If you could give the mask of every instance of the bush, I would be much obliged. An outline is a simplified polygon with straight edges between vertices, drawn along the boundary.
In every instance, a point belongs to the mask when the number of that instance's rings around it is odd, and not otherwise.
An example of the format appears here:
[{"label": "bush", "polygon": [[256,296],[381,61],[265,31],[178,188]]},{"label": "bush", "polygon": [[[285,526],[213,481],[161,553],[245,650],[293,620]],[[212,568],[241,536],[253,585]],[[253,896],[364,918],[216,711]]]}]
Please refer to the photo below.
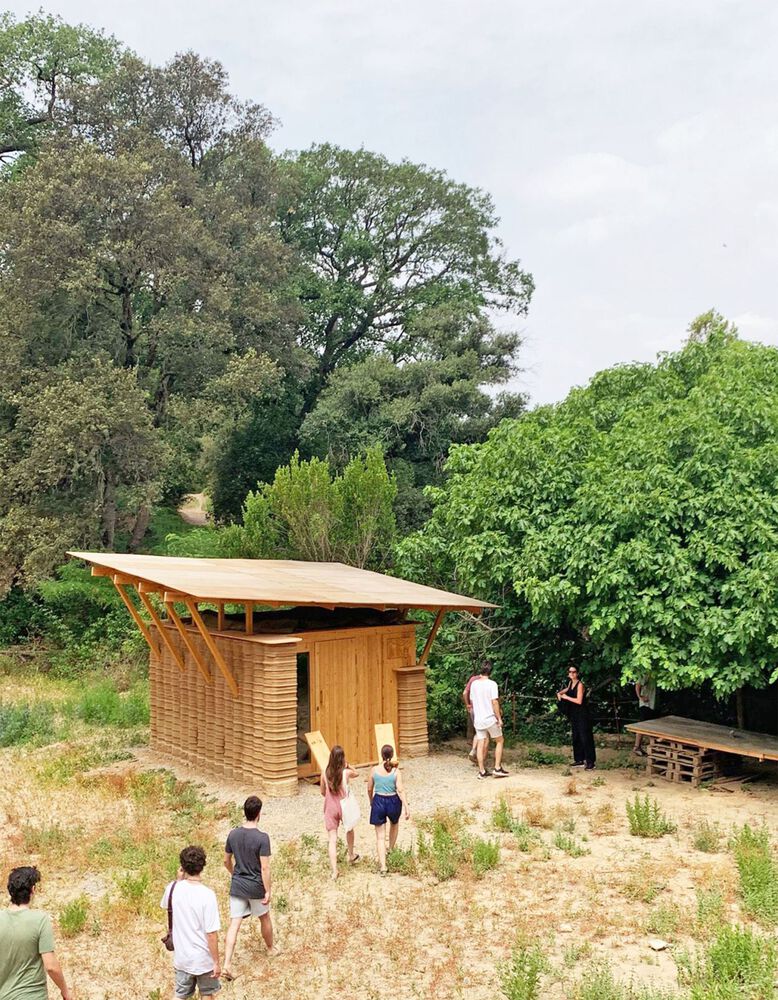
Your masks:
[{"label": "bush", "polygon": [[117,878],[116,883],[121,898],[135,914],[141,914],[148,908],[149,900],[149,888],[150,882],[148,872],[143,871],[136,874],[129,874]]},{"label": "bush", "polygon": [[496,868],[499,862],[500,849],[497,841],[489,841],[479,838],[474,841],[472,845],[472,855],[471,855],[473,870],[476,878],[481,878],[488,871]]},{"label": "bush", "polygon": [[45,745],[55,741],[55,726],[52,706],[44,702],[10,704],[0,703],[0,747],[7,747],[32,744],[37,745]]},{"label": "bush", "polygon": [[605,962],[595,962],[586,971],[577,985],[570,1000],[674,1000],[676,994],[648,987],[636,986],[632,984],[626,985],[615,980],[610,966]]},{"label": "bush", "polygon": [[590,851],[578,842],[573,835],[562,830],[558,830],[555,835],[553,843],[556,848],[574,858],[581,857],[590,853]]},{"label": "bush", "polygon": [[546,961],[538,945],[518,944],[512,951],[510,959],[498,967],[501,994],[508,1000],[540,1000],[540,978],[546,968]]},{"label": "bush", "polygon": [[697,894],[697,910],[696,919],[698,927],[702,932],[709,932],[720,926],[724,920],[724,900],[720,891],[715,888],[710,889],[698,889]]},{"label": "bush", "polygon": [[778,868],[773,857],[768,831],[765,826],[754,830],[747,824],[733,836],[731,844],[738,870],[744,907],[749,916],[767,925],[772,926],[778,923]]},{"label": "bush", "polygon": [[676,825],[666,818],[657,801],[646,795],[642,798],[636,794],[634,800],[626,803],[626,809],[631,835],[646,838],[659,838],[676,830]]},{"label": "bush", "polygon": [[500,796],[496,804],[493,809],[491,817],[491,825],[492,829],[502,832],[510,832],[514,822],[514,818],[511,810],[504,796]]},{"label": "bush", "polygon": [[713,941],[694,962],[680,964],[679,975],[690,987],[689,1000],[772,1000],[775,996],[775,979],[777,964],[776,942],[746,927],[736,926],[725,926],[720,929]]},{"label": "bush", "polygon": [[89,903],[87,897],[82,895],[73,900],[62,909],[59,914],[59,925],[61,933],[66,937],[71,937],[77,935],[84,929],[88,915]]},{"label": "bush", "polygon": [[387,868],[389,872],[403,875],[412,876],[416,874],[417,870],[417,863],[412,849],[403,849],[396,846],[387,852]]},{"label": "bush", "polygon": [[693,845],[696,850],[706,853],[713,853],[718,851],[722,835],[717,823],[712,823],[706,819],[701,819],[696,824],[693,833]]}]

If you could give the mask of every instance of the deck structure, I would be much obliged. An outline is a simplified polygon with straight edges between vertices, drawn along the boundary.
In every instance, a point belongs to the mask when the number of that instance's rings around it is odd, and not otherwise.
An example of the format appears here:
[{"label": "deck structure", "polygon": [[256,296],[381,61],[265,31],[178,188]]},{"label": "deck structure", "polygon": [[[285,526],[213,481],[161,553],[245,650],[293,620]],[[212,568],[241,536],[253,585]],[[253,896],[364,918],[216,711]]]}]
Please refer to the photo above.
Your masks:
[{"label": "deck structure", "polygon": [[750,757],[761,761],[778,761],[778,737],[674,716],[626,725],[627,730],[648,738],[647,773],[678,782],[687,781],[696,787],[703,781],[717,777],[720,772],[720,754],[729,754]]},{"label": "deck structure", "polygon": [[[257,783],[267,796],[296,794],[299,778],[318,773],[303,734],[318,729],[328,744],[341,743],[354,766],[374,761],[374,725],[392,723],[403,758],[428,752],[425,669],[429,652],[445,613],[452,611],[479,613],[492,604],[342,564],[275,560],[196,559],[71,551],[70,555],[91,563],[93,574],[111,579],[150,648],[151,747],[209,774]],[[415,608],[436,613],[420,657],[416,655],[416,623],[407,616]]]}]

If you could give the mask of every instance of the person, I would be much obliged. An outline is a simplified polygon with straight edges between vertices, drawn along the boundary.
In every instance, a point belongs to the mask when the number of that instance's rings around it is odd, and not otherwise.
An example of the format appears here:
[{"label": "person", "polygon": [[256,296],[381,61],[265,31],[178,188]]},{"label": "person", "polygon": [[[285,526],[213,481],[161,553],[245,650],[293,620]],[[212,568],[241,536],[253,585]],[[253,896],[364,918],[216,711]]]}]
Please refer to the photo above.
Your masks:
[{"label": "person", "polygon": [[[347,764],[343,747],[335,744],[331,750],[328,764],[320,779],[320,790],[324,800],[324,817],[325,827],[328,837],[328,849],[332,880],[338,880],[337,856],[337,846],[338,828],[342,821],[342,812],[341,803],[348,793],[348,780],[358,777],[358,772]],[[347,853],[349,864],[355,864],[359,859],[359,855],[354,852],[355,833],[353,829],[346,832]]]},{"label": "person", "polygon": [[469,717],[470,722],[473,726],[473,734],[472,745],[468,755],[469,760],[475,764],[477,761],[477,754],[478,738],[473,721],[473,711],[472,704],[470,700],[470,689],[473,682],[479,675],[474,673],[468,680],[464,689],[462,697]]},{"label": "person", "polygon": [[[645,676],[635,683],[635,692],[638,699],[638,721],[645,722],[657,717],[656,704],[657,690],[656,685],[652,678]],[[636,732],[633,753],[637,755],[645,755],[642,746],[642,735]]]},{"label": "person", "polygon": [[175,998],[191,998],[198,989],[200,997],[212,996],[220,990],[220,965],[218,939],[220,920],[217,900],[214,891],[202,883],[201,875],[206,863],[206,853],[201,846],[192,845],[183,849],[179,856],[180,866],[177,878],[166,887],[160,903],[162,909],[168,909],[168,901],[172,891],[172,931],[174,950]]},{"label": "person", "polygon": [[230,982],[236,978],[232,973],[232,960],[239,931],[243,920],[252,916],[259,917],[261,933],[269,954],[275,954],[273,928],[270,913],[271,880],[270,869],[270,840],[268,834],[259,829],[259,819],[263,803],[257,796],[252,795],[245,800],[243,808],[245,820],[243,824],[230,831],[225,846],[224,866],[231,875],[229,902],[230,921],[225,944],[225,959],[221,977]]},{"label": "person", "polygon": [[394,748],[388,744],[381,747],[382,763],[372,769],[368,784],[368,795],[370,802],[370,824],[375,827],[378,859],[380,874],[386,875],[386,824],[389,820],[389,850],[395,847],[397,839],[401,814],[408,820],[409,811],[404,792],[401,774],[393,762]]},{"label": "person", "polygon": [[495,767],[491,774],[497,778],[505,777],[509,774],[502,766],[503,743],[502,718],[497,684],[491,679],[492,665],[486,661],[481,668],[481,673],[471,682],[469,694],[473,710],[473,719],[476,732],[477,742],[478,779],[485,779],[490,775],[485,766],[490,736],[495,740]]},{"label": "person", "polygon": [[39,870],[32,866],[21,866],[11,870],[7,882],[10,904],[7,910],[0,912],[0,996],[12,1000],[47,1000],[48,994],[46,980],[48,975],[60,991],[63,1000],[72,1000],[72,995],[59,962],[55,954],[52,922],[47,914],[31,907],[41,876]]},{"label": "person", "polygon": [[568,704],[568,715],[571,721],[573,749],[573,767],[583,767],[587,770],[595,769],[596,762],[596,754],[591,720],[586,695],[586,688],[580,679],[578,669],[571,665],[568,670],[568,686],[557,693],[557,699]]}]

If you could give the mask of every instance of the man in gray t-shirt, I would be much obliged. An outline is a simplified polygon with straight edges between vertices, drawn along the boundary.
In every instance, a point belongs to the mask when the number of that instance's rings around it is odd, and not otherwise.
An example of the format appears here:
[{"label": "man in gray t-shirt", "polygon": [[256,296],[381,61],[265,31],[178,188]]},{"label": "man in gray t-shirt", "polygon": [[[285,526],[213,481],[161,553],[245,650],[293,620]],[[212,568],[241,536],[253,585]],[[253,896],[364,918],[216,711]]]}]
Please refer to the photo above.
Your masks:
[{"label": "man in gray t-shirt", "polygon": [[244,803],[245,823],[229,832],[225,846],[225,867],[232,876],[230,891],[230,925],[226,936],[223,978],[229,981],[234,979],[231,968],[232,959],[241,923],[246,917],[259,916],[261,932],[269,953],[274,953],[273,942],[273,929],[269,909],[271,887],[270,864],[270,838],[258,825],[263,802],[256,796],[250,796]]}]

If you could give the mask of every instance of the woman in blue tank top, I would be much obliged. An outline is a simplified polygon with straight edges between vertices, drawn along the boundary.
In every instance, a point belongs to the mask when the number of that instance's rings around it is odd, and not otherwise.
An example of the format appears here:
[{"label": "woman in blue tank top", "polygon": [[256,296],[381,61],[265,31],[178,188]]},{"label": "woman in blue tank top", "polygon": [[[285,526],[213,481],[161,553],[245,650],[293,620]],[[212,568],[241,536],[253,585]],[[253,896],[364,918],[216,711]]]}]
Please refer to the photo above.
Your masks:
[{"label": "woman in blue tank top", "polygon": [[374,826],[376,831],[377,849],[380,873],[386,875],[386,823],[388,818],[390,824],[389,837],[389,850],[393,849],[396,843],[399,829],[399,820],[404,810],[406,821],[409,817],[408,805],[405,798],[401,775],[393,763],[394,748],[388,744],[383,746],[381,752],[382,762],[371,771],[368,787],[368,795],[371,803],[370,824]]}]

